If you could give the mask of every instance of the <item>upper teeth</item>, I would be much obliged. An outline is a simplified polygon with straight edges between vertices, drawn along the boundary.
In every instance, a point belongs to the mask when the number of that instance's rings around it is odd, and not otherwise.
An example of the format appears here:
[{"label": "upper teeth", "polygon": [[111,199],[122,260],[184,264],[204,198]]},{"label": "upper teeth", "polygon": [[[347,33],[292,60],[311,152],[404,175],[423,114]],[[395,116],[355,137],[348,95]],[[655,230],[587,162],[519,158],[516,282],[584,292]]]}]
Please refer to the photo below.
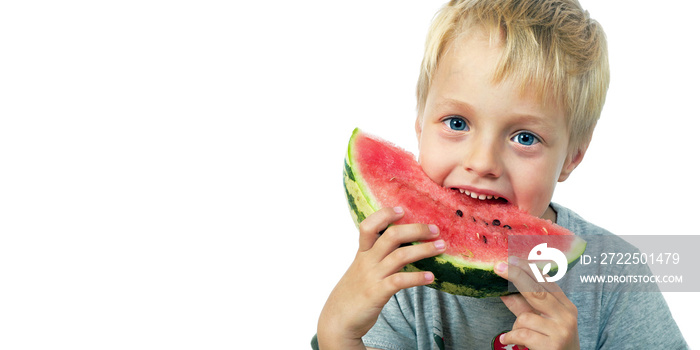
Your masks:
[{"label": "upper teeth", "polygon": [[499,197],[497,196],[489,195],[479,194],[463,189],[459,189],[460,192],[469,196],[475,199],[485,200],[486,199],[499,199]]}]

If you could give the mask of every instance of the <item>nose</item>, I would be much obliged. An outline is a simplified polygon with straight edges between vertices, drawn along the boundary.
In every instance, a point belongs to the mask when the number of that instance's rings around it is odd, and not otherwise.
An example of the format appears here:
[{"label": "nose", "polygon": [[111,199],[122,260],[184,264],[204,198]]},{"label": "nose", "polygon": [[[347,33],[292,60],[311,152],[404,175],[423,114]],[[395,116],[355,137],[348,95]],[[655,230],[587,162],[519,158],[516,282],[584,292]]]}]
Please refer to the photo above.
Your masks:
[{"label": "nose", "polygon": [[497,178],[501,176],[503,171],[503,160],[498,143],[493,140],[483,138],[481,139],[475,139],[469,147],[464,158],[464,167],[466,171],[477,175],[481,177]]}]

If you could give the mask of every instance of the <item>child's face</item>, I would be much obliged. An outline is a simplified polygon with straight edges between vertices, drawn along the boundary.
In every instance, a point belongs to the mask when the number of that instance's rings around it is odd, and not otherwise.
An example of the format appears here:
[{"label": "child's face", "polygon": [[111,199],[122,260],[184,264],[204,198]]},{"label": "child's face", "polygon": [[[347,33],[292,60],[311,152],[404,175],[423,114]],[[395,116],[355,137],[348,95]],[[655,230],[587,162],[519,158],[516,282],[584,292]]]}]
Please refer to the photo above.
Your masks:
[{"label": "child's face", "polygon": [[499,45],[490,46],[486,33],[461,36],[446,52],[439,61],[422,115],[416,120],[416,130],[419,142],[419,160],[424,170],[431,179],[444,187],[462,190],[466,195],[487,200],[494,197],[502,198],[535,216],[554,219],[554,212],[548,207],[557,181],[563,181],[582,159],[585,150],[568,153],[569,135],[564,111],[559,105],[545,105],[532,94],[521,93],[517,85],[507,79],[498,84],[492,83],[493,71],[502,51]]}]

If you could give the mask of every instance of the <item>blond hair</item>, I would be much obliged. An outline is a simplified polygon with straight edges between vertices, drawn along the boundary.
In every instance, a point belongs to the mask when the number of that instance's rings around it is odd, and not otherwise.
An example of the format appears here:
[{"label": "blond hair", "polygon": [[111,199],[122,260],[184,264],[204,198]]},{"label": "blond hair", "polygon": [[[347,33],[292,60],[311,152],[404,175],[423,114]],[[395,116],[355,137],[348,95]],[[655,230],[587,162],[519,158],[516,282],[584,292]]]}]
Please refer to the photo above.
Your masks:
[{"label": "blond hair", "polygon": [[589,141],[604,104],[609,82],[609,70],[605,35],[599,23],[589,17],[576,0],[452,0],[436,14],[429,31],[417,87],[417,106],[419,117],[423,113],[432,79],[440,59],[449,45],[460,35],[468,34],[470,29],[476,27],[485,29],[502,40],[503,54],[494,73],[494,81],[498,82],[507,78],[516,80],[522,90],[532,90],[546,103],[561,103],[567,114],[571,146],[576,147]]}]

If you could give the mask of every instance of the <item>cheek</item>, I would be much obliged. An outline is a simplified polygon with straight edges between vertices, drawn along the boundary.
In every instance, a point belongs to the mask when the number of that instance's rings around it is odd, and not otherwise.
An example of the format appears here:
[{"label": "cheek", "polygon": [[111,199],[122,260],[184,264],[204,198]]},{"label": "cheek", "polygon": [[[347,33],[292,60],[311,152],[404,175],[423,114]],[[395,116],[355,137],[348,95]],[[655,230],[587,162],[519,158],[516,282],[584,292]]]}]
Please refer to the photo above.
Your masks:
[{"label": "cheek", "polygon": [[419,162],[423,170],[430,179],[439,184],[442,185],[444,179],[442,167],[440,163],[436,161],[436,157],[429,152],[421,151],[420,153]]},{"label": "cheek", "polygon": [[[544,213],[551,201],[554,189],[556,185],[557,176],[554,176],[554,171],[549,168],[547,172],[543,172],[535,166],[528,171],[517,177],[518,184],[513,183],[513,187],[521,190],[516,195],[519,201],[518,206],[532,215],[541,217]],[[546,165],[541,166],[546,168]]]},{"label": "cheek", "polygon": [[445,178],[449,175],[451,168],[452,170],[451,162],[446,156],[444,152],[439,151],[439,147],[435,147],[428,142],[422,142],[419,151],[419,158],[418,160],[423,170],[430,179],[442,186],[444,184]]}]

